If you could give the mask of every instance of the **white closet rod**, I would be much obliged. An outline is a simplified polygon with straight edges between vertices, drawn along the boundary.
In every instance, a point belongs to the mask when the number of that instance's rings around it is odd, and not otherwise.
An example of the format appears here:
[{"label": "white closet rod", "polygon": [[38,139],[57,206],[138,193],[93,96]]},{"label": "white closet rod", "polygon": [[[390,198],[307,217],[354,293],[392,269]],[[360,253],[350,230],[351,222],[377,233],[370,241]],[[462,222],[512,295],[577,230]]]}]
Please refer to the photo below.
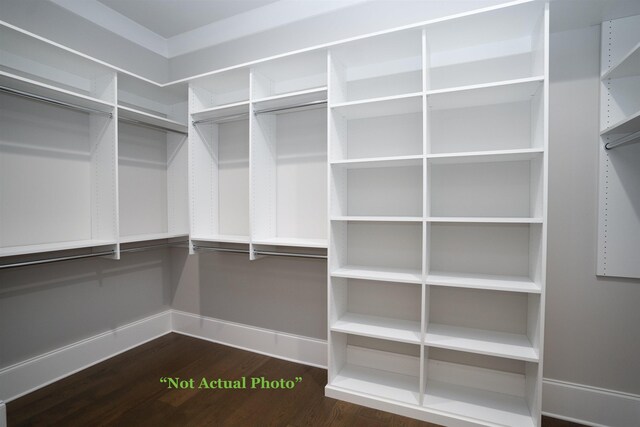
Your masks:
[{"label": "white closet rod", "polygon": [[95,109],[88,107],[81,106],[57,100],[27,92],[22,91],[4,86],[0,86],[0,91],[10,94],[35,100],[46,103],[70,109],[79,111],[97,113],[107,115],[110,117],[114,117],[112,112],[106,112]]},{"label": "white closet rod", "polygon": [[148,123],[132,119],[121,117],[119,117],[119,121],[129,123],[138,126],[152,129],[159,130],[166,132],[172,132],[178,134],[185,135],[185,136],[189,134],[186,132],[177,130],[162,126]]},{"label": "white closet rod", "polygon": [[274,108],[258,110],[254,111],[254,114],[261,114],[281,111],[308,107],[315,106],[321,106],[327,104],[327,99],[314,101],[288,106]]},{"label": "white closet rod", "polygon": [[[28,266],[50,263],[66,261],[89,258],[107,256],[112,256],[116,252],[112,250],[111,250],[94,253],[50,258],[6,264],[0,265],[0,269],[4,269]],[[140,252],[153,249],[156,249],[174,245],[170,243],[165,244],[151,245],[140,247],[121,249],[119,253],[129,253]]]},{"label": "white closet rod", "polygon": [[606,150],[610,150],[619,146],[628,144],[640,139],[640,130],[612,142],[608,142],[604,145]]},{"label": "white closet rod", "polygon": [[[321,255],[302,253],[279,252],[265,251],[254,251],[255,255],[275,256],[294,257],[302,258],[321,259],[327,259],[327,255]],[[214,247],[194,246],[194,250],[198,250],[220,252],[240,253],[249,255],[250,251],[245,249],[240,249],[222,248]]]}]

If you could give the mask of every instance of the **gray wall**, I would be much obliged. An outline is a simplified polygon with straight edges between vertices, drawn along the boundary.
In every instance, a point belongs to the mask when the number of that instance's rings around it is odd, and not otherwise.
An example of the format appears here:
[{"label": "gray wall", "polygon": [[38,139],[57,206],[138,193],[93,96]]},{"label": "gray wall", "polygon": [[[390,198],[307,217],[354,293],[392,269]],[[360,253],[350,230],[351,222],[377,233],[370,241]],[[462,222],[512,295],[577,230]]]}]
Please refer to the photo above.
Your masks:
[{"label": "gray wall", "polygon": [[73,261],[12,269],[0,270],[0,369],[25,360],[113,329],[168,309],[171,299],[169,250],[156,250],[123,255],[121,260],[95,259]]},{"label": "gray wall", "polygon": [[546,308],[544,377],[615,390],[640,394],[640,280],[634,280],[596,277],[598,157],[600,26],[584,29],[552,34],[550,52],[550,131],[548,265]]}]

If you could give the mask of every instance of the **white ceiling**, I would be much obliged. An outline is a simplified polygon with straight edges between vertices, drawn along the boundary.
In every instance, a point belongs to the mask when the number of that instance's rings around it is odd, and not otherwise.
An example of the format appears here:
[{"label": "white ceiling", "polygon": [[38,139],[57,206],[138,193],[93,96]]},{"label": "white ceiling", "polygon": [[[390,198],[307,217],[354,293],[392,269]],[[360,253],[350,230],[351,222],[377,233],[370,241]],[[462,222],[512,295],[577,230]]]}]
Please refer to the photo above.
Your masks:
[{"label": "white ceiling", "polygon": [[221,20],[273,3],[278,0],[183,0],[179,1],[173,0],[97,0],[101,3],[159,35],[167,39],[177,35],[200,27]]}]

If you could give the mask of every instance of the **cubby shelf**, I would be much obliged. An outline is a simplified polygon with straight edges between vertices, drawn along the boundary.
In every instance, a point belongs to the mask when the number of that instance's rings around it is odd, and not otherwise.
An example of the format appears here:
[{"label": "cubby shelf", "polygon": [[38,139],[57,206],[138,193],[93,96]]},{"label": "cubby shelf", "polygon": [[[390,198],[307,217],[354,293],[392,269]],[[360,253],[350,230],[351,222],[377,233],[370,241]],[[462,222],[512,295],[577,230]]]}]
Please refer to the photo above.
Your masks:
[{"label": "cubby shelf", "polygon": [[347,119],[350,120],[383,116],[388,116],[404,114],[415,113],[422,111],[422,93],[412,93],[408,94],[369,99],[340,103],[331,105],[333,111],[337,112]]},{"label": "cubby shelf", "polygon": [[493,425],[528,427],[535,427],[534,421],[525,399],[521,397],[436,381],[427,381],[425,393],[423,399],[423,408],[469,418]]},{"label": "cubby shelf", "polygon": [[408,156],[399,156],[381,157],[369,158],[353,159],[332,161],[331,166],[352,169],[356,169],[392,167],[421,166],[423,157],[422,155],[410,155]]},{"label": "cubby shelf", "polygon": [[151,234],[146,234],[123,236],[120,237],[120,243],[130,243],[147,241],[156,240],[166,239],[183,238],[188,238],[188,233],[155,233]]},{"label": "cubby shelf", "polygon": [[118,117],[131,120],[153,126],[157,126],[180,133],[187,133],[187,127],[185,124],[163,117],[149,113],[130,107],[119,105],[118,108]]},{"label": "cubby shelf", "polygon": [[640,41],[618,62],[611,66],[601,77],[602,80],[620,78],[640,75]]},{"label": "cubby shelf", "polygon": [[426,91],[428,108],[437,109],[464,108],[468,107],[506,103],[511,103],[521,101],[526,101],[533,97],[543,84],[544,80],[544,76],[537,76],[533,77],[474,85]]},{"label": "cubby shelf", "polygon": [[331,221],[344,221],[367,222],[367,221],[374,222],[420,222],[424,219],[422,217],[404,216],[335,216],[331,217]]},{"label": "cubby shelf", "polygon": [[543,154],[544,150],[541,148],[528,148],[526,149],[500,150],[468,152],[429,154],[426,156],[430,164],[452,164],[475,163],[482,163],[516,161],[525,161],[534,159]]},{"label": "cubby shelf", "polygon": [[521,276],[509,276],[481,274],[455,273],[431,271],[426,278],[426,283],[430,285],[479,289],[540,294],[541,290],[540,286],[527,277]]},{"label": "cubby shelf", "polygon": [[425,221],[436,223],[436,222],[465,223],[488,223],[521,224],[539,224],[543,222],[541,218],[530,218],[508,217],[427,217]]},{"label": "cubby shelf", "polygon": [[419,381],[417,376],[406,375],[362,366],[347,364],[340,371],[331,383],[330,387],[358,393],[362,393],[387,399],[415,405],[419,404]]},{"label": "cubby shelf", "polygon": [[331,276],[358,279],[399,282],[402,283],[422,283],[422,275],[421,271],[412,269],[405,269],[363,266],[353,265],[347,265],[336,269],[331,272]]},{"label": "cubby shelf", "polygon": [[302,104],[326,101],[327,97],[327,86],[321,87],[266,97],[253,100],[253,106],[255,111],[292,107]]},{"label": "cubby shelf", "polygon": [[249,107],[250,109],[249,101],[243,101],[214,107],[191,113],[191,119],[194,121],[209,120],[213,120],[224,117],[240,115],[249,113]]},{"label": "cubby shelf", "polygon": [[327,239],[315,239],[299,238],[277,237],[272,238],[266,238],[258,239],[254,238],[251,242],[255,245],[283,246],[294,247],[321,248],[327,248]]},{"label": "cubby shelf", "polygon": [[331,327],[332,331],[345,333],[369,337],[409,343],[415,344],[419,344],[421,340],[420,322],[398,319],[352,313],[344,313]]},{"label": "cubby shelf", "polygon": [[539,356],[527,336],[523,335],[461,327],[433,323],[429,323],[425,337],[426,346],[463,351],[479,354],[508,358],[530,362],[539,362]]},{"label": "cubby shelf", "polygon": [[38,244],[19,246],[12,246],[0,248],[0,257],[4,257],[39,253],[59,251],[79,249],[104,246],[115,245],[116,241],[100,240],[81,240],[77,241],[61,242],[52,243]]},{"label": "cubby shelf", "polygon": [[0,86],[41,97],[48,98],[57,101],[74,105],[80,107],[95,110],[106,113],[113,113],[114,104],[100,99],[44,83],[4,71],[0,71]]}]

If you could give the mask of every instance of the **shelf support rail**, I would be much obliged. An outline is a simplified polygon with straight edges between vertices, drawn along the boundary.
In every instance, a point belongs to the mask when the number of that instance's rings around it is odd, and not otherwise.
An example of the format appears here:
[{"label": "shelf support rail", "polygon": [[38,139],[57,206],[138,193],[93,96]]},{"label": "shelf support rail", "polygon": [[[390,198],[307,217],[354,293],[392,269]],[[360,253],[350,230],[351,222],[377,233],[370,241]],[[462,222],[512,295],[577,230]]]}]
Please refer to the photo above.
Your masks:
[{"label": "shelf support rail", "polygon": [[[34,260],[0,265],[0,269],[4,269],[28,266],[50,263],[74,260],[90,258],[96,257],[111,256],[115,254],[115,250],[109,250],[94,253],[64,256]],[[120,249],[119,253],[133,253],[156,249],[171,246],[177,246],[179,242],[174,243],[168,243],[130,248]]]},{"label": "shelf support rail", "polygon": [[234,114],[217,117],[208,119],[204,119],[192,121],[193,126],[203,123],[216,123],[232,121],[238,120],[249,117],[249,112]]},{"label": "shelf support rail", "polygon": [[610,150],[619,146],[628,144],[633,142],[636,140],[640,139],[640,130],[639,130],[618,139],[612,142],[609,142],[605,143],[605,148],[606,150]]},{"label": "shelf support rail", "polygon": [[132,124],[138,126],[152,129],[159,130],[166,132],[172,132],[178,134],[185,135],[185,136],[189,134],[186,132],[177,130],[162,126],[153,124],[147,123],[137,120],[121,117],[119,117],[118,120],[124,122]]},{"label": "shelf support rail", "polygon": [[111,118],[113,117],[113,112],[107,112],[95,109],[89,107],[81,106],[57,100],[46,97],[23,91],[11,88],[4,86],[0,86],[0,92],[8,93],[9,94],[26,98],[54,105],[61,107],[79,111],[95,113],[107,115]]},{"label": "shelf support rail", "polygon": [[303,108],[310,107],[316,107],[316,105],[319,109],[322,105],[326,105],[328,101],[326,100],[322,100],[312,101],[304,103],[281,107],[258,110],[254,110],[254,114],[260,114],[269,113],[288,110]]},{"label": "shelf support rail", "polygon": [[[302,258],[321,259],[327,259],[326,255],[311,254],[303,253],[279,252],[253,250],[255,255],[273,256],[292,257]],[[198,251],[202,250],[203,251],[226,252],[235,253],[250,254],[250,251],[246,249],[240,249],[224,248],[214,247],[198,246],[194,246],[194,250]]]}]

